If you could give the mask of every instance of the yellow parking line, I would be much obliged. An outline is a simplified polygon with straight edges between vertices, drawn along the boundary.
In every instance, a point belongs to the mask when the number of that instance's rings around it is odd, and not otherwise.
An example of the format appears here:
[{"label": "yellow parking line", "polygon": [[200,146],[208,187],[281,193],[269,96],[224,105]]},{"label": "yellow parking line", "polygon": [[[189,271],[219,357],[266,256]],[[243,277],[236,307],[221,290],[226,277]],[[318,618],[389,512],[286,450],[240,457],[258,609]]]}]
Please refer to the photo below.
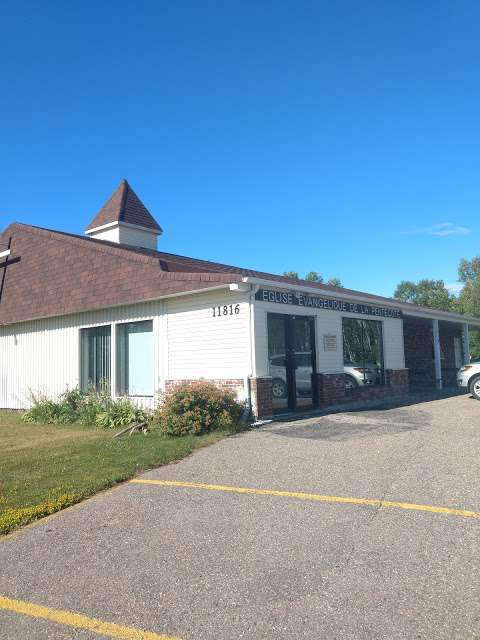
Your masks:
[{"label": "yellow parking line", "polygon": [[29,602],[0,596],[0,611],[5,610],[29,616],[35,618],[45,619],[71,627],[91,631],[95,633],[117,639],[130,640],[182,640],[177,637],[169,636],[146,631],[136,628],[128,627],[108,622],[67,611],[54,609]]},{"label": "yellow parking line", "polygon": [[371,506],[376,507],[384,507],[429,512],[450,515],[459,517],[480,519],[480,512],[447,507],[441,507],[411,503],[382,500],[380,499],[369,499],[350,497],[332,496],[301,492],[296,492],[217,485],[199,483],[164,480],[154,480],[137,478],[130,481],[131,483],[156,485],[189,488],[244,494],[264,495],[282,497],[288,497],[302,500],[315,501],[329,503],[336,503]]}]

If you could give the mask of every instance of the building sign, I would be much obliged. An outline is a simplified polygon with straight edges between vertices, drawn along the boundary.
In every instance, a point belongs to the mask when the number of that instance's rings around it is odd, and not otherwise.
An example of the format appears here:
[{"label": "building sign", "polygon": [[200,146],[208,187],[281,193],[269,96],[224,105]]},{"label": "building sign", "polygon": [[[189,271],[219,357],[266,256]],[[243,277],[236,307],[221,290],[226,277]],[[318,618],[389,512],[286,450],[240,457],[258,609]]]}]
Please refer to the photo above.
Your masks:
[{"label": "building sign", "polygon": [[261,289],[255,294],[255,299],[259,301],[287,305],[289,305],[348,313],[356,313],[375,317],[392,318],[402,318],[402,312],[398,309],[387,307],[376,306],[355,302],[295,292],[288,292],[265,289]]},{"label": "building sign", "polygon": [[335,334],[323,334],[324,351],[337,351],[337,335]]}]

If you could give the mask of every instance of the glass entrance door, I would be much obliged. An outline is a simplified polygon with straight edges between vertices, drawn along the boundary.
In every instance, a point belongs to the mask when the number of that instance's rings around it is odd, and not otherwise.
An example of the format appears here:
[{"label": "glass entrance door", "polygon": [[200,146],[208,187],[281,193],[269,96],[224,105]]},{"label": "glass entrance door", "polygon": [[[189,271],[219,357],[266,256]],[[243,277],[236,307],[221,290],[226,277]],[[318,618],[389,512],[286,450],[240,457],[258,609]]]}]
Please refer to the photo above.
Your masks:
[{"label": "glass entrance door", "polygon": [[313,381],[313,375],[316,371],[315,352],[315,337],[314,318],[306,316],[295,316],[280,314],[268,314],[267,320],[268,330],[268,345],[269,371],[272,378],[273,408],[275,412],[290,411],[310,408],[316,404]]},{"label": "glass entrance door", "polygon": [[294,380],[295,404],[294,409],[302,409],[314,406],[314,396],[313,375],[315,372],[315,339],[314,318],[302,316],[291,316],[291,340],[292,364],[294,368]]}]

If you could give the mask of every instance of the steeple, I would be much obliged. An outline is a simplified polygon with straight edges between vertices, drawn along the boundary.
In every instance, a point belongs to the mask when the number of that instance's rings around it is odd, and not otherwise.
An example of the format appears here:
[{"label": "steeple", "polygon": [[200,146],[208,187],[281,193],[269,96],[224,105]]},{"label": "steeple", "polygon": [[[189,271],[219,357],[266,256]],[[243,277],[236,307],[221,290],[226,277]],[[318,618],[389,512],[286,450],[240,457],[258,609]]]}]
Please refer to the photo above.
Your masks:
[{"label": "steeple", "polygon": [[162,229],[132,189],[125,178],[109,199],[103,206],[87,227],[86,234],[97,239],[153,249],[157,249],[157,236],[162,233]]}]

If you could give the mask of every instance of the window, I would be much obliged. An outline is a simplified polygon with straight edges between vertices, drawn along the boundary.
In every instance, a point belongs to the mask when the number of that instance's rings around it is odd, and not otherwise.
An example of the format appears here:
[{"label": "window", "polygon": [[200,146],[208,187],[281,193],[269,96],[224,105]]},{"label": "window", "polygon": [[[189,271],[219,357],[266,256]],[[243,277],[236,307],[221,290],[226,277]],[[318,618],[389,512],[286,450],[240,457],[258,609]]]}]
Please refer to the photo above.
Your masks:
[{"label": "window", "polygon": [[81,352],[81,390],[86,391],[91,384],[98,390],[102,388],[102,386],[109,385],[111,380],[111,328],[109,325],[86,329],[82,329],[80,334]]},{"label": "window", "polygon": [[119,395],[142,396],[154,396],[154,363],[153,340],[153,321],[135,322],[117,325],[117,391]]},{"label": "window", "polygon": [[349,318],[343,318],[343,336],[344,370],[346,378],[346,386],[350,389],[362,386],[372,386],[384,383],[383,344],[382,329],[382,322],[378,321]]}]

